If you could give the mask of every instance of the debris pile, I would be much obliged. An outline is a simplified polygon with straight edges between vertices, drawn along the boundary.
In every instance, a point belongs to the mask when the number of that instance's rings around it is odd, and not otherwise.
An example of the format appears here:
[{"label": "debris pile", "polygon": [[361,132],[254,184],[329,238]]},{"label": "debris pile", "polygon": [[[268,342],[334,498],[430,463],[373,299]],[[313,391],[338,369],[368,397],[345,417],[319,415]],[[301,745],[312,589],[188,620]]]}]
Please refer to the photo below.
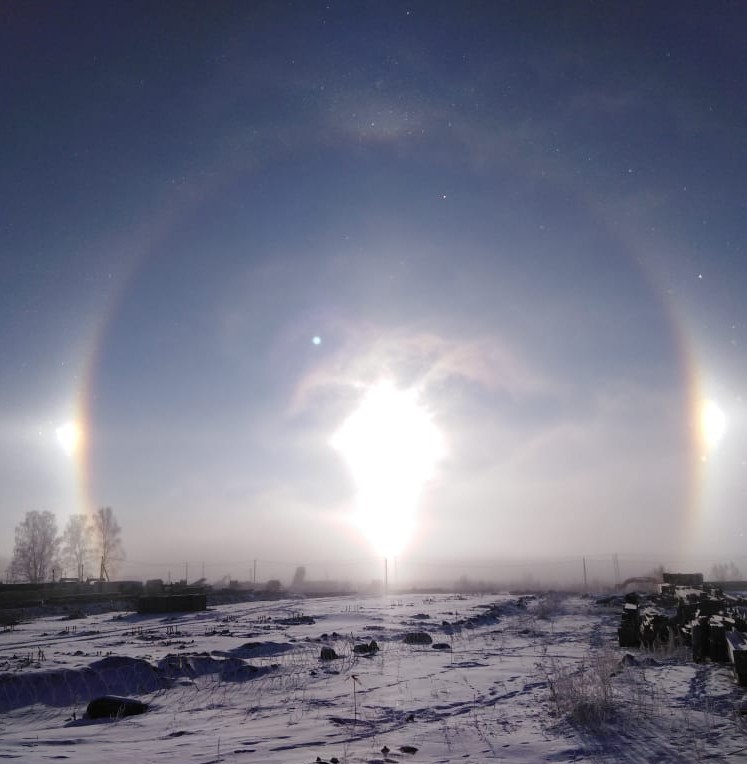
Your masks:
[{"label": "debris pile", "polygon": [[710,661],[731,664],[736,678],[740,685],[747,686],[747,600],[738,595],[725,593],[722,589],[702,584],[665,582],[657,595],[625,594],[617,639],[621,648],[642,647],[649,649],[669,644],[684,644],[692,649],[692,659],[697,662]]}]

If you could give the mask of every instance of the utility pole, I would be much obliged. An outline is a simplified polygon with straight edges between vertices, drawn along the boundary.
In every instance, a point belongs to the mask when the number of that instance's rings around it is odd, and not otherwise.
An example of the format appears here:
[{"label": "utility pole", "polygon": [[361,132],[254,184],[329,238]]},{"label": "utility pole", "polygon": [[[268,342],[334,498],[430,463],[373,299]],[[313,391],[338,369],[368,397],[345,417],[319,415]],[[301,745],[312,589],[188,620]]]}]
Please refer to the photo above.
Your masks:
[{"label": "utility pole", "polygon": [[257,561],[256,558],[253,562],[253,584],[256,585],[256,581],[257,579],[256,575],[257,571]]},{"label": "utility pole", "polygon": [[188,569],[189,563],[187,562],[189,561],[185,562],[185,584],[188,584]]},{"label": "utility pole", "polygon": [[582,558],[583,564],[584,588],[585,593],[586,592],[588,591],[587,570],[585,557]]},{"label": "utility pole", "polygon": [[388,561],[386,557],[384,559],[384,593],[388,595]]},{"label": "utility pole", "polygon": [[620,569],[618,555],[614,554],[613,560],[615,579],[614,583],[616,588],[619,586],[621,579]]}]

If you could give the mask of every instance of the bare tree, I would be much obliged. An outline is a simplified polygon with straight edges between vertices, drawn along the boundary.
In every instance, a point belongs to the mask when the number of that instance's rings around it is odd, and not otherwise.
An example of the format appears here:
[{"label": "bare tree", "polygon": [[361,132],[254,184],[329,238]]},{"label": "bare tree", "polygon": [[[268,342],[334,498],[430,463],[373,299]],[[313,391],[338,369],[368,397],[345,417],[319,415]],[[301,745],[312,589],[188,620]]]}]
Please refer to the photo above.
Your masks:
[{"label": "bare tree", "polygon": [[108,579],[114,573],[116,562],[124,558],[124,551],[121,539],[121,529],[111,507],[101,507],[94,513],[93,521],[95,548],[100,560],[100,577]]},{"label": "bare tree", "polygon": [[93,529],[89,518],[83,514],[70,515],[62,536],[62,559],[69,571],[74,571],[74,575],[81,581],[84,577],[86,567],[90,565],[93,553]]},{"label": "bare tree", "polygon": [[54,568],[59,565],[57,558],[60,543],[55,516],[52,512],[31,511],[26,513],[23,521],[16,526],[14,551],[10,567],[11,579],[33,583],[44,583],[52,577]]},{"label": "bare tree", "polygon": [[725,582],[726,581],[738,581],[741,577],[741,573],[739,569],[733,562],[729,562],[728,564],[724,563],[715,564],[711,570],[711,577],[713,581]]}]

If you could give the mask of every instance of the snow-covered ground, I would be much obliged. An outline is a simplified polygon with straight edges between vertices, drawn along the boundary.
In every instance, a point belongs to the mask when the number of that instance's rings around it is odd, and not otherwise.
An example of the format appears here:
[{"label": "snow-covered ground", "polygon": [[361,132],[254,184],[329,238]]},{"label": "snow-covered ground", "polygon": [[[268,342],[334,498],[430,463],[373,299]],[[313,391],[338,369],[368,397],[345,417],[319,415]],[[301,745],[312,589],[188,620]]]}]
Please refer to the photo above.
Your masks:
[{"label": "snow-covered ground", "polygon": [[[214,607],[204,612],[162,617],[111,612],[68,621],[60,616],[41,618],[0,634],[0,758],[31,762],[68,759],[83,763],[260,762],[458,762],[656,762],[747,761],[747,718],[740,713],[746,692],[736,685],[727,666],[692,663],[684,648],[655,652],[619,650],[616,642],[619,609],[604,609],[589,598],[552,595],[524,600],[511,595],[462,597],[421,595],[244,603]],[[110,720],[84,719],[88,700],[107,693],[137,698],[150,704],[146,714]],[[426,631],[433,644],[407,644],[405,636]],[[353,649],[373,639],[380,649],[368,656]],[[340,658],[320,660],[322,647],[331,647]]]}]

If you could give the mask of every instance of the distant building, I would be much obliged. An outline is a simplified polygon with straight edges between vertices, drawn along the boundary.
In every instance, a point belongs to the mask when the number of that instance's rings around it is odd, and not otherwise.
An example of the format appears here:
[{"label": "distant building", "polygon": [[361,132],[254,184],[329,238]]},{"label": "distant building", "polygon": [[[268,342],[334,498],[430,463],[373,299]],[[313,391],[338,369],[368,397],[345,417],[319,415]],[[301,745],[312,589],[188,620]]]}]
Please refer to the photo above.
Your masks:
[{"label": "distant building", "polygon": [[186,594],[148,595],[139,597],[137,604],[139,614],[151,614],[201,611],[207,609],[206,594],[202,593],[190,593]]},{"label": "distant building", "polygon": [[670,584],[674,586],[695,587],[702,587],[704,580],[703,573],[668,573],[664,572],[662,576],[664,584]]}]

